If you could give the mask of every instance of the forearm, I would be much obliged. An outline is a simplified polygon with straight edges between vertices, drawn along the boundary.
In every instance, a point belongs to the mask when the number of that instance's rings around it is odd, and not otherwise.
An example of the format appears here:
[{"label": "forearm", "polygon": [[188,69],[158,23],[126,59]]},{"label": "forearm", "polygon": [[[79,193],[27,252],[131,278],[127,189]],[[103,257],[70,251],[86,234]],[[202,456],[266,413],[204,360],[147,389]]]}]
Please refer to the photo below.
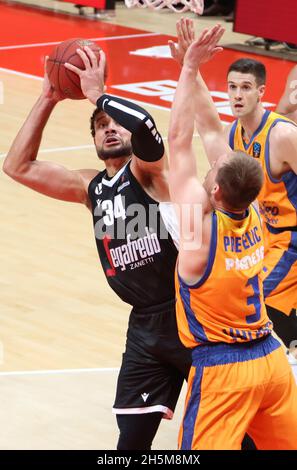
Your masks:
[{"label": "forearm", "polygon": [[4,172],[12,176],[25,170],[29,163],[36,160],[42,136],[43,130],[56,103],[55,101],[41,96],[37,101],[26,120],[13,142],[4,162],[3,169]]},{"label": "forearm", "polygon": [[185,65],[182,69],[175,95],[172,107],[170,119],[169,134],[170,160],[175,166],[179,163],[176,158],[177,150],[180,149],[185,152],[185,158],[186,160],[188,150],[191,149],[193,136],[195,105],[193,97],[195,92],[195,82],[196,70]]},{"label": "forearm", "polygon": [[[171,200],[178,205],[199,203],[199,197],[197,200],[197,194],[200,190],[200,185],[197,176],[196,160],[192,145],[194,125],[195,107],[194,92],[195,94],[196,68],[184,64],[179,80],[174,99],[171,114],[169,132],[170,166],[169,164],[169,185]],[[181,238],[185,237],[184,227],[181,221]],[[190,220],[192,216],[188,214]]]},{"label": "forearm", "polygon": [[211,166],[222,154],[230,152],[230,148],[226,140],[223,127],[209,91],[200,73],[199,72],[196,80],[195,101],[195,118],[196,126],[204,147],[207,158]]},{"label": "forearm", "polygon": [[164,153],[164,147],[162,139],[157,129],[153,118],[147,111],[134,103],[124,99],[105,94],[97,100],[97,107],[105,112],[124,128],[130,131],[132,135],[131,140],[133,152],[137,157],[145,161],[150,161],[152,162],[161,159]]},{"label": "forearm", "polygon": [[212,98],[208,89],[199,71],[198,73],[196,82],[195,99],[195,120],[200,137],[203,139],[204,135],[211,132],[223,133],[223,128],[219,118],[217,110],[213,102]]}]

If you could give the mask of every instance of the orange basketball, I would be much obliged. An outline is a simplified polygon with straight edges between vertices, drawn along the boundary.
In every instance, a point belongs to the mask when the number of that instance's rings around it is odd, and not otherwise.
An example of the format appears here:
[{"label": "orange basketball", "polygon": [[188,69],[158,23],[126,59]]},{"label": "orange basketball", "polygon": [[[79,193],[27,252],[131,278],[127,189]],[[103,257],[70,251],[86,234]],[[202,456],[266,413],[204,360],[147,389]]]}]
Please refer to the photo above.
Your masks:
[{"label": "orange basketball", "polygon": [[[83,49],[84,46],[88,46],[96,55],[98,59],[101,48],[96,43],[90,40],[78,38],[73,39],[69,39],[58,44],[51,53],[47,62],[46,69],[51,85],[61,94],[70,99],[85,99],[80,86],[80,79],[78,75],[64,67],[64,63],[67,62],[81,69],[85,68],[81,58],[76,51],[78,49]],[[106,69],[105,71],[105,77],[106,75]]]}]

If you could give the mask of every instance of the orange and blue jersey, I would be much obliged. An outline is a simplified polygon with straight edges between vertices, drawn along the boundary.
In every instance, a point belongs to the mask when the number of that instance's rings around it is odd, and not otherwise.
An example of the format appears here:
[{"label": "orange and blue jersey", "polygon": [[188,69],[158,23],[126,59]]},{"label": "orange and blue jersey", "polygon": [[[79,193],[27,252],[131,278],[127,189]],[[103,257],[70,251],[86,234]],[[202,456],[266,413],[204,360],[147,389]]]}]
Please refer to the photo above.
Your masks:
[{"label": "orange and blue jersey", "polygon": [[270,169],[270,151],[269,138],[271,130],[279,122],[285,122],[289,125],[296,125],[292,121],[273,112],[265,111],[260,125],[247,144],[243,138],[243,129],[238,119],[234,122],[230,133],[229,142],[232,149],[244,151],[253,157],[258,159],[263,169],[264,175],[264,185],[258,197],[261,215],[264,222],[265,259],[263,271],[264,295],[266,304],[288,315],[292,309],[297,307],[297,293],[296,289],[297,281],[297,175],[292,171],[287,172],[279,179],[272,177]]},{"label": "orange and blue jersey", "polygon": [[283,349],[273,335],[268,335],[251,342],[230,344],[218,343],[197,346],[192,353],[192,359],[193,365],[190,370],[184,416],[179,435],[179,448],[185,450],[240,450],[242,441],[246,433],[251,436],[259,450],[297,450],[297,393],[296,384],[289,364]]},{"label": "orange and blue jersey", "polygon": [[258,449],[297,449],[297,390],[292,372],[280,343],[270,334],[272,325],[267,316],[263,298],[261,275],[264,251],[260,217],[252,205],[242,217],[218,210],[213,212],[209,259],[204,275],[195,285],[189,286],[181,278],[176,270],[177,319],[180,338],[186,347],[192,348],[192,365],[189,376],[184,416],[179,435],[179,449],[214,450],[222,449],[239,450],[244,436],[247,432],[254,440]]},{"label": "orange and blue jersey", "polygon": [[270,306],[289,316],[293,308],[297,308],[297,230],[284,230],[273,228],[268,224],[264,224],[264,228],[265,252],[263,270],[263,276],[264,296],[266,305]]},{"label": "orange and blue jersey", "polygon": [[261,273],[264,255],[263,237],[260,218],[255,208],[251,205],[243,216],[217,210],[212,213],[212,233],[211,237],[209,259],[204,275],[196,284],[191,286],[185,283],[176,270],[177,321],[180,338],[184,345],[189,348],[194,348],[198,345],[221,342],[230,343],[251,341],[270,334],[272,326],[267,315],[264,303]]},{"label": "orange and blue jersey", "polygon": [[271,173],[270,166],[270,154],[269,137],[271,131],[278,122],[285,122],[289,125],[295,125],[294,122],[276,113],[266,110],[263,115],[260,125],[251,138],[248,143],[244,141],[243,134],[243,129],[239,119],[234,122],[230,131],[229,142],[230,147],[235,150],[241,150],[255,158],[260,162],[264,173],[264,183],[258,198],[260,206],[260,212],[265,222],[270,226],[277,229],[297,227],[297,175],[292,171],[285,172],[280,179],[274,178]]}]

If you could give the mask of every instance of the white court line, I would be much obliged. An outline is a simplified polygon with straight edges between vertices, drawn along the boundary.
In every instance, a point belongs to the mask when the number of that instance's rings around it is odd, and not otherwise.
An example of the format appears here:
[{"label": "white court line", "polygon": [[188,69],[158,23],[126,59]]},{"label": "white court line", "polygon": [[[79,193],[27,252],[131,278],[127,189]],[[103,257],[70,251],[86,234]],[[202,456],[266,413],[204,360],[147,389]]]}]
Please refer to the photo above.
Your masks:
[{"label": "white court line", "polygon": [[50,370],[18,371],[4,372],[0,372],[0,379],[1,377],[12,376],[19,376],[40,375],[55,375],[72,374],[87,373],[92,372],[90,373],[103,372],[118,372],[120,368],[86,368],[84,369],[64,369]]},{"label": "white court line", "polygon": [[[72,146],[64,147],[60,147],[45,149],[40,149],[38,153],[52,153],[66,151],[73,151],[87,149],[95,149],[95,146],[90,144],[91,145]],[[0,159],[3,158],[5,158],[7,154],[5,153],[1,154],[0,155]]]},{"label": "white court line", "polygon": [[[43,153],[53,153],[67,151],[75,151],[85,149],[95,149],[94,145],[82,145],[80,146],[59,147],[46,149],[43,149],[39,150],[38,154]],[[7,154],[6,153],[2,153],[1,155],[0,153],[0,159],[3,158],[5,158]]]},{"label": "white court line", "polygon": [[13,75],[21,76],[22,77],[29,78],[37,80],[43,80],[43,77],[41,77],[29,74],[22,72],[17,71],[10,69],[0,67],[0,72],[4,72],[9,73]]},{"label": "white court line", "polygon": [[[26,78],[31,78],[37,80],[43,80],[43,77],[40,77],[22,72],[16,71],[11,69],[3,68],[0,67],[0,72],[4,72],[10,74],[23,77]],[[153,107],[153,108],[163,110],[170,111],[170,108],[164,107],[163,106],[154,104],[131,98],[130,101],[141,104],[142,105]],[[123,98],[123,97],[114,93],[111,94],[116,97]],[[112,88],[112,85],[109,87]]]},{"label": "white court line", "polygon": [[[10,74],[27,78],[31,78],[37,80],[43,80],[43,77],[40,77],[22,72],[16,71],[11,69],[3,68],[0,67],[0,72],[4,72]],[[130,98],[130,101],[140,104],[140,105],[149,106],[153,108],[163,110],[169,111],[172,109],[170,108],[159,105],[142,101],[137,99]],[[226,125],[230,124],[230,122],[221,121],[222,125]],[[112,95],[116,97],[123,98],[122,96],[112,93]],[[197,136],[195,133],[193,137]],[[112,85],[109,87],[112,88]]]},{"label": "white court line", "polygon": [[[39,150],[38,154],[43,153],[52,153],[68,151],[73,151],[89,149],[95,149],[94,145],[92,144],[90,145],[73,146],[65,147],[58,147],[54,148],[44,149]],[[7,154],[5,153],[1,154],[0,155],[0,159],[3,158],[5,158]],[[165,136],[161,138],[165,141],[167,140],[167,136]],[[200,135],[198,134],[194,134],[193,137],[197,137]]]},{"label": "white court line", "polygon": [[[117,36],[105,37],[89,38],[87,39],[94,41],[103,41],[116,40],[133,38],[140,37],[146,37],[162,35],[161,33],[138,33],[140,34],[136,34]],[[63,41],[54,41],[56,42],[52,42],[36,43],[19,45],[9,46],[2,46],[0,47],[0,51],[3,50],[9,50],[27,48],[38,47],[56,45]]]},{"label": "white court line", "polygon": [[[67,151],[94,148],[94,145],[82,145],[84,146],[61,147],[54,148],[50,149],[43,149],[38,152],[40,153],[52,153],[62,151]],[[8,73],[9,74],[37,80],[42,80],[44,78],[33,75],[13,70],[5,68],[0,68],[0,72]],[[131,99],[131,101],[145,106],[150,106],[156,109],[170,111],[170,109],[165,107],[145,102],[139,100]],[[0,154],[0,159],[1,159],[6,157],[6,153]],[[163,137],[164,141],[168,137]],[[115,94],[113,95],[115,96],[121,97]]]},{"label": "white court line", "polygon": [[[93,145],[84,145],[80,146],[64,147],[60,147],[49,149],[43,149],[38,152],[40,153],[52,153],[62,151],[68,151],[84,149],[89,149],[93,148]],[[0,68],[0,72],[4,72],[9,74],[37,80],[42,80],[44,78],[33,75],[13,70],[5,68]],[[146,102],[139,100],[131,99],[131,101],[139,104],[145,106],[149,106],[155,109],[170,111],[170,108],[165,107],[151,103]],[[0,159],[4,158],[6,157],[6,153],[0,154]],[[194,137],[198,137],[200,134],[194,134]],[[224,124],[228,124],[227,122],[221,121],[223,125]],[[167,140],[166,135],[162,140]],[[113,96],[122,97],[115,94]]]},{"label": "white court line", "polygon": [[87,149],[95,149],[95,148],[94,144],[90,144],[86,145],[76,146],[60,147],[45,149],[43,149],[39,150],[39,153],[53,153],[61,151],[69,151]]}]

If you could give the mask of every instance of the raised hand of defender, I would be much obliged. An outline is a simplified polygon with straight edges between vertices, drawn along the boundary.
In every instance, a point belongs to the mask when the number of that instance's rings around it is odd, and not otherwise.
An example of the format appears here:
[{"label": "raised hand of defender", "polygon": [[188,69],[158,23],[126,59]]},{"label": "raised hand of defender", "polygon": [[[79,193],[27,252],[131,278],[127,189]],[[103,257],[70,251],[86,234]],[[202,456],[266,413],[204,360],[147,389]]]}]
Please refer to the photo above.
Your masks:
[{"label": "raised hand of defender", "polygon": [[217,53],[224,49],[218,44],[225,31],[225,29],[220,25],[218,24],[213,27],[205,29],[201,34],[189,47],[185,55],[184,60],[184,65],[198,70],[200,64],[207,62],[213,58]]},{"label": "raised hand of defender", "polygon": [[176,25],[177,33],[177,44],[172,41],[167,41],[170,48],[172,58],[173,58],[182,66],[186,52],[195,39],[194,23],[192,19],[188,18],[182,18],[177,21]]},{"label": "raised hand of defender", "polygon": [[81,58],[84,64],[85,69],[83,70],[69,63],[64,63],[65,67],[75,73],[79,76],[82,91],[86,98],[94,104],[95,104],[100,96],[104,93],[105,87],[104,82],[104,78],[106,59],[104,52],[102,50],[100,51],[99,62],[93,51],[87,46],[84,46],[84,50],[80,49],[77,49],[77,53]]}]

